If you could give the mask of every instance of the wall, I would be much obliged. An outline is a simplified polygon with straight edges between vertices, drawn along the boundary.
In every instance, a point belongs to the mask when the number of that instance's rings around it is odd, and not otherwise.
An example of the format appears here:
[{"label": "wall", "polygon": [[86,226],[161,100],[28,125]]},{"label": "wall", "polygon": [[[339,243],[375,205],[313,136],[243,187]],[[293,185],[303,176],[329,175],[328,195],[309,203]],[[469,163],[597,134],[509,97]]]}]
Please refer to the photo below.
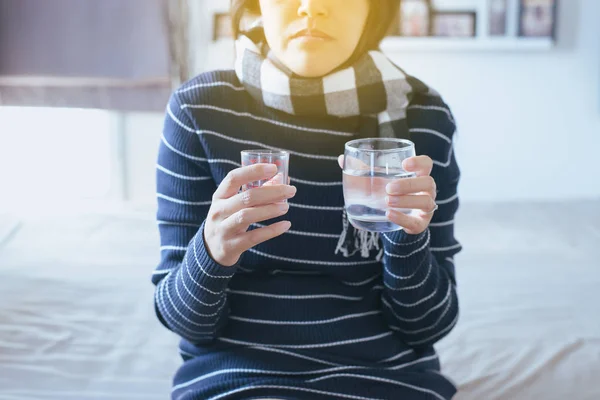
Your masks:
[{"label": "wall", "polygon": [[459,124],[459,138],[457,144],[457,154],[463,173],[461,193],[464,200],[541,200],[600,197],[600,163],[596,160],[600,143],[600,21],[600,0],[562,0],[560,4],[559,39],[558,46],[554,51],[534,53],[510,53],[474,52],[430,54],[415,53],[403,55],[393,55],[393,59],[413,74],[420,77],[441,92],[453,109]]}]

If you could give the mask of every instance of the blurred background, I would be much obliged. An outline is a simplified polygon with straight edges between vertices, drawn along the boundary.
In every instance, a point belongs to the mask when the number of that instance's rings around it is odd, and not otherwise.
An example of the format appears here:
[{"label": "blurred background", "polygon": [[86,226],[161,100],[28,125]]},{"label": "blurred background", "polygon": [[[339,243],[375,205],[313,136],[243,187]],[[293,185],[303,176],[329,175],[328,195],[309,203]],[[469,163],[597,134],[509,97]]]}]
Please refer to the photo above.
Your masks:
[{"label": "blurred background", "polygon": [[[179,362],[176,338],[162,328],[154,316],[150,277],[159,257],[158,231],[153,220],[155,209],[155,166],[166,104],[171,91],[184,81],[206,70],[232,68],[233,52],[225,0],[0,0],[0,399],[168,399],[170,381]],[[461,323],[439,346],[443,366],[460,388],[458,399],[600,399],[600,249],[600,25],[600,0],[404,0],[398,21],[381,47],[397,64],[441,92],[459,123],[455,149],[462,174],[460,188],[461,208],[456,222],[457,236],[465,248],[456,261],[462,307]]]}]

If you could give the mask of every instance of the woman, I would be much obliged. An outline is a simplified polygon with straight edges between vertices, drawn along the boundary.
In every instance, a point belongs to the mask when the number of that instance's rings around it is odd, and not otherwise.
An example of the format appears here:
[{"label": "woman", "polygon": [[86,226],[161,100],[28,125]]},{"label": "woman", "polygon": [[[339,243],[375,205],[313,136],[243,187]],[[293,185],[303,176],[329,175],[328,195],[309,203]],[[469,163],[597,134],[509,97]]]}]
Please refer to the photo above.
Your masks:
[{"label": "woman", "polygon": [[[159,154],[157,180],[162,260],[154,273],[156,313],[163,324],[182,338],[180,348],[184,363],[175,376],[172,397],[178,399],[450,399],[457,389],[442,374],[433,345],[450,331],[459,317],[452,256],[461,249],[453,235],[453,217],[458,207],[457,188],[460,173],[451,148],[455,124],[448,107],[435,92],[391,63],[377,48],[397,10],[399,0],[233,0],[232,7],[237,49],[236,71],[218,71],[200,75],[176,90],[169,103]],[[393,212],[387,217],[405,229],[380,236],[358,231],[346,223],[338,157],[348,140],[381,136],[411,137],[419,155],[406,161],[403,167],[418,174],[416,178],[394,182],[386,188],[390,206],[419,210],[412,216]],[[291,153],[291,185],[270,185],[240,193],[243,184],[275,176],[274,167],[264,164],[240,168],[240,151],[250,148],[285,149]],[[247,32],[240,31],[240,21],[247,15],[260,15],[260,22]]]}]

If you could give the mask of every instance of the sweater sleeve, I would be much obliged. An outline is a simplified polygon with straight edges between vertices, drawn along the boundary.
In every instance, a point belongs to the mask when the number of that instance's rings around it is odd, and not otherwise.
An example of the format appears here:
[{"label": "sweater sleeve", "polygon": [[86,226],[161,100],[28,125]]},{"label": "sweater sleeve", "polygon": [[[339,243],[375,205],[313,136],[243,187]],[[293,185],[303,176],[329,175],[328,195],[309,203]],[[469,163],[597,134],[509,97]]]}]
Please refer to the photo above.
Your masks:
[{"label": "sweater sleeve", "polygon": [[383,260],[384,268],[383,278],[384,288],[382,295],[383,311],[391,328],[409,345],[416,348],[431,346],[450,332],[457,322],[459,312],[453,256],[461,250],[461,246],[454,236],[454,218],[459,202],[457,192],[460,173],[451,144],[445,153],[449,155],[449,161],[437,162],[432,173],[437,185],[438,191],[436,201],[439,207],[428,229],[420,235],[408,235],[403,230],[383,235],[384,256]]},{"label": "sweater sleeve", "polygon": [[161,259],[152,276],[152,282],[156,285],[154,300],[156,313],[163,325],[185,339],[196,344],[213,340],[227,320],[228,306],[225,290],[237,267],[223,267],[214,261],[207,250],[204,239],[204,222],[210,207],[212,196],[216,188],[204,150],[191,119],[181,107],[176,92],[171,98],[167,107],[163,133],[159,147],[156,177],[158,210],[157,215],[161,247]]}]

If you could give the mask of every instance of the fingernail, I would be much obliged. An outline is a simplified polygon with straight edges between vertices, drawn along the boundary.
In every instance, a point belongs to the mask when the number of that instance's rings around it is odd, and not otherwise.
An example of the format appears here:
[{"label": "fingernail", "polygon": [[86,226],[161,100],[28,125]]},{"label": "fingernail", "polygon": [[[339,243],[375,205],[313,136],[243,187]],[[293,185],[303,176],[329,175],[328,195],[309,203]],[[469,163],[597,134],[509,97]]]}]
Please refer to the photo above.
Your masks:
[{"label": "fingernail", "polygon": [[283,212],[283,211],[287,211],[289,208],[289,204],[287,203],[282,203],[278,205],[279,210]]},{"label": "fingernail", "polygon": [[291,222],[289,221],[284,221],[283,226],[286,231],[290,229],[291,227]]},{"label": "fingernail", "polygon": [[298,189],[294,186],[288,186],[285,191],[285,194],[290,197],[292,197],[296,194],[297,190]]},{"label": "fingernail", "polygon": [[273,164],[269,164],[269,165],[264,167],[264,170],[266,174],[275,174],[277,171],[277,166]]},{"label": "fingernail", "polygon": [[386,192],[391,195],[398,194],[400,193],[401,189],[400,185],[397,183],[389,183],[386,187]]},{"label": "fingernail", "polygon": [[404,169],[412,169],[416,167],[416,162],[411,158],[407,159],[406,158],[403,162],[403,165]]}]

